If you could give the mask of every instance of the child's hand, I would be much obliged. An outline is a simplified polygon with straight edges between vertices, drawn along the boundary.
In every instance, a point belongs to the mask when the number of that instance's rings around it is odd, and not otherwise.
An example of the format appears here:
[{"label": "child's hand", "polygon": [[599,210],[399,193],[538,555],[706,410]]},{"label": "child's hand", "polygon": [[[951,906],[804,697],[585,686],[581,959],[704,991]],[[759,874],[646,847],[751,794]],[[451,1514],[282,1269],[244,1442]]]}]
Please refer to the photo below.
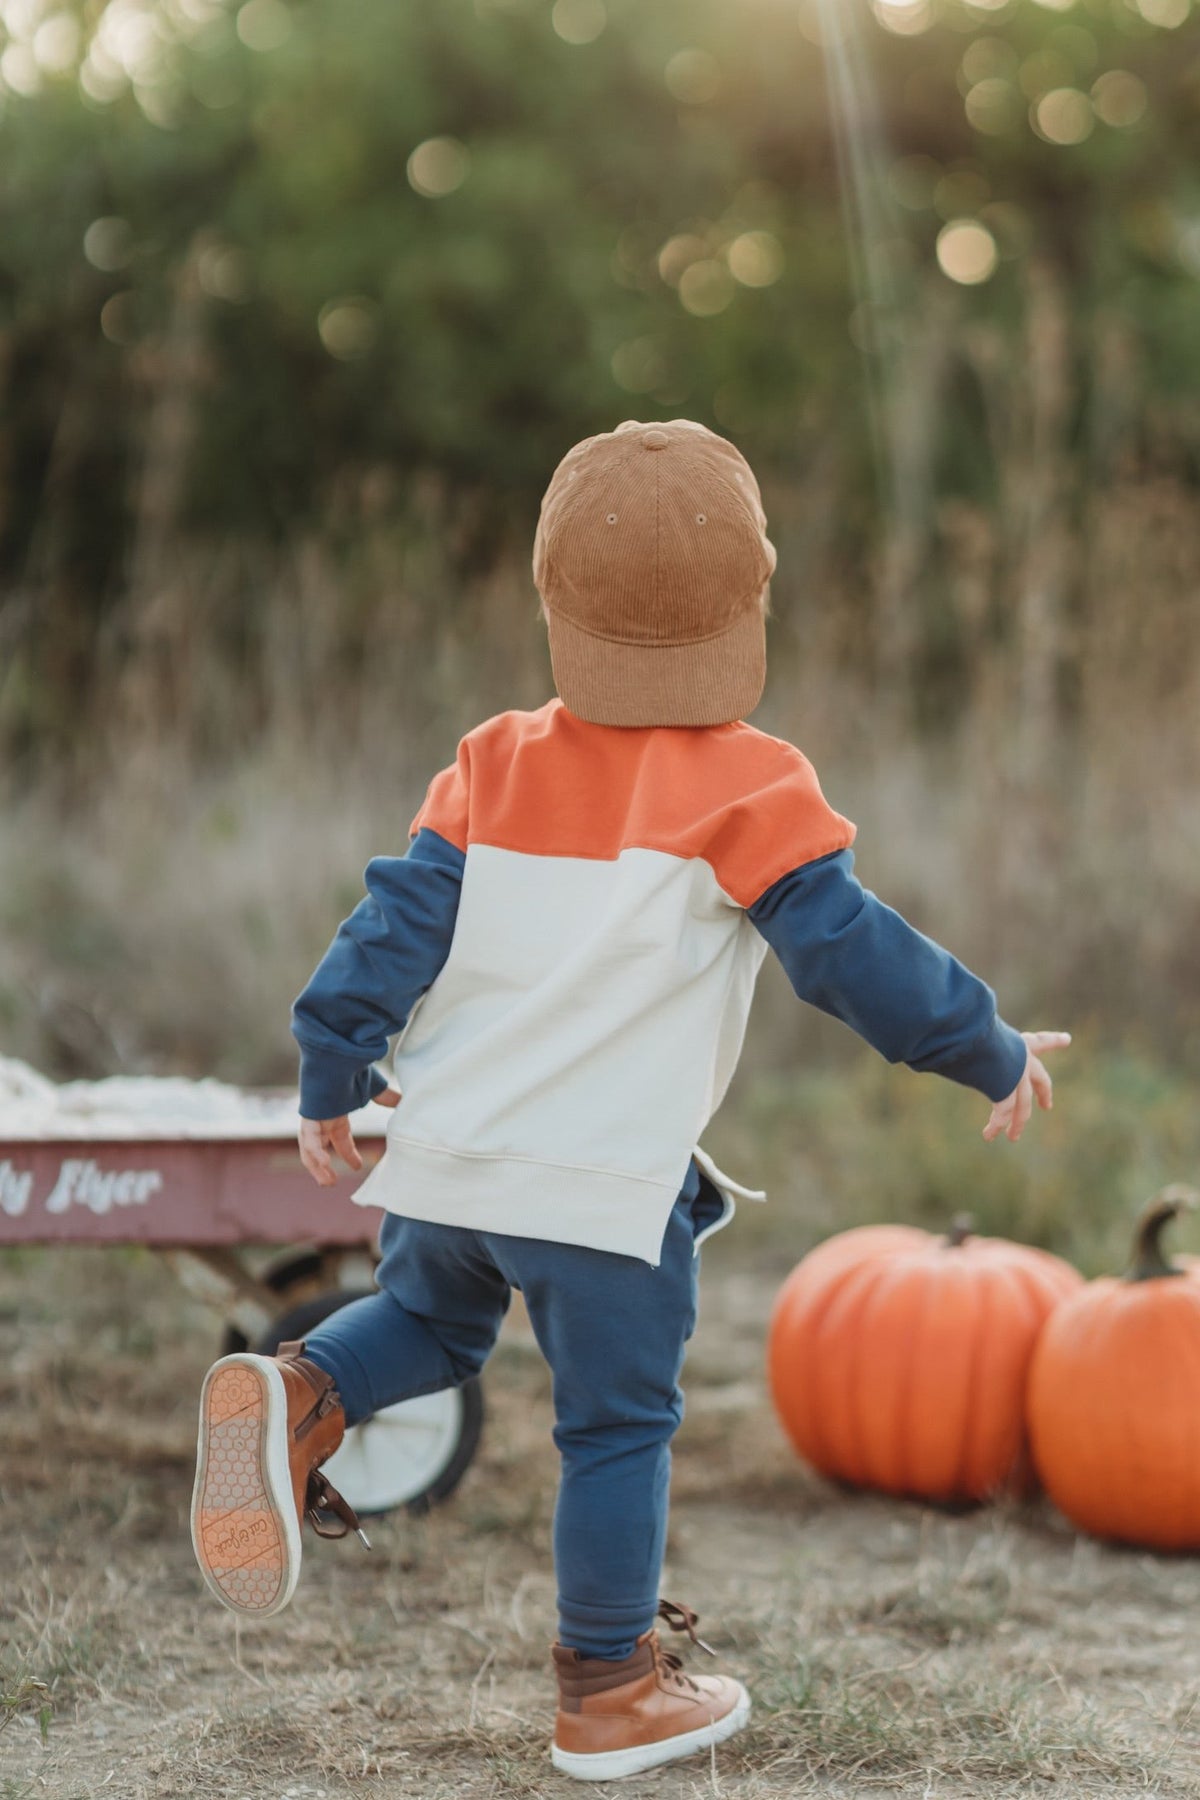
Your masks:
[{"label": "child's hand", "polygon": [[300,1154],[303,1165],[318,1184],[326,1187],[335,1184],[337,1176],[330,1160],[330,1152],[335,1152],[352,1170],[362,1170],[362,1159],[354,1140],[348,1117],[344,1115],[335,1119],[320,1121],[301,1119],[298,1137]]},{"label": "child's hand", "polygon": [[[355,1143],[348,1116],[322,1121],[301,1119],[298,1136],[299,1151],[303,1165],[320,1186],[333,1186],[338,1178],[330,1160],[330,1152],[336,1153],[354,1172],[363,1168],[362,1158]],[[388,1108],[397,1107],[401,1098],[399,1091],[389,1087],[374,1097],[376,1103]]]},{"label": "child's hand", "polygon": [[1025,1071],[1013,1093],[993,1106],[991,1114],[983,1132],[984,1140],[990,1142],[1003,1132],[1012,1142],[1018,1140],[1031,1115],[1034,1095],[1042,1111],[1052,1108],[1052,1082],[1039,1056],[1051,1050],[1069,1046],[1071,1034],[1063,1032],[1027,1032],[1021,1034],[1028,1048]]}]

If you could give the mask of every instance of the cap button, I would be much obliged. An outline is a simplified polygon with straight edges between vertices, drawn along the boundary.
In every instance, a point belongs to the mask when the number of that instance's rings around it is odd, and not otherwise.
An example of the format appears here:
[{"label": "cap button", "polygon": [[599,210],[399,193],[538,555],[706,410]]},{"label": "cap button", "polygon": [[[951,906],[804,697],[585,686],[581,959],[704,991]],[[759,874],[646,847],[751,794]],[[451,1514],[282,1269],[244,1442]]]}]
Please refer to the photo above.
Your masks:
[{"label": "cap button", "polygon": [[666,447],[669,441],[668,436],[663,430],[653,429],[645,433],[641,441],[644,449],[651,450],[660,450]]}]

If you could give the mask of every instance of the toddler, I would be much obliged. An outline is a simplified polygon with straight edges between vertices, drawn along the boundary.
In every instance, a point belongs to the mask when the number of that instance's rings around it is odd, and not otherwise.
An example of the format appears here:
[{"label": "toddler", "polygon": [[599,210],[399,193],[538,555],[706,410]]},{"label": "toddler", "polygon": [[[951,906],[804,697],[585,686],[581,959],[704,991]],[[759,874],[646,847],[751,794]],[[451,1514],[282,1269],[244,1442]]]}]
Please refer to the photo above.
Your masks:
[{"label": "toddler", "polygon": [[[800,997],[845,1021],[886,1057],[976,1088],[994,1103],[983,1136],[1015,1138],[1052,1089],[1039,1055],[1069,1041],[1065,1033],[1018,1034],[998,1018],[990,989],[856,882],[852,825],[829,806],[804,755],[745,723],[765,684],[765,606],[775,559],[754,474],[730,442],[679,418],[658,426],[631,421],[577,444],[557,467],[543,500],[533,553],[558,697],[534,713],[506,712],[472,731],[428,789],[404,856],[378,856],[366,869],[367,896],[344,923],[293,1011],[301,1054],[301,1158],[319,1184],[333,1183],[332,1153],[361,1168],[346,1116],[372,1096],[393,1108],[385,1156],[354,1197],[382,1210],[377,1293],[346,1306],[275,1356],[226,1356],[204,1381],[192,1535],[206,1585],[235,1612],[265,1617],[285,1606],[297,1583],[304,1518],[325,1535],[358,1527],[352,1509],[319,1472],[349,1426],[402,1399],[460,1384],[482,1369],[516,1287],[551,1370],[560,1473],[553,1542],[558,1598],[554,1766],[584,1780],[626,1776],[721,1742],[747,1723],[751,1700],[733,1678],[689,1673],[659,1643],[656,1618],[699,1642],[693,1610],[659,1599],[672,1438],[681,1417],[680,1367],[695,1318],[699,1244],[729,1219],[739,1190],[695,1147],[737,1064],[756,974],[771,947]],[[396,1092],[374,1067],[397,1032]],[[236,1500],[207,1474],[214,1455],[237,1475]]]}]

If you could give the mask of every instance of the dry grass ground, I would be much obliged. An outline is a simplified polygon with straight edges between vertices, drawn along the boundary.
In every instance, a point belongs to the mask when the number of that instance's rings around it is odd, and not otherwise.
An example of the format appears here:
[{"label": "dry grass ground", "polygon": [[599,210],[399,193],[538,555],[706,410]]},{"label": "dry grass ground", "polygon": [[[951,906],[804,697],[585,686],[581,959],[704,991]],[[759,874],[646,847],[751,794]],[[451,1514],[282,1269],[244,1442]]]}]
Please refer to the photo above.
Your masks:
[{"label": "dry grass ground", "polygon": [[[0,1258],[0,1493],[4,1538],[0,1647],[0,1798],[74,1800],[101,1794],[128,1800],[340,1800],[344,1796],[420,1796],[425,1800],[578,1793],[547,1765],[552,1696],[545,1669],[554,1595],[546,1548],[555,1479],[547,1379],[531,1342],[514,1320],[486,1377],[490,1415],[484,1448],[455,1499],[431,1517],[379,1520],[369,1558],[354,1542],[310,1546],[299,1595],[280,1619],[242,1627],[203,1595],[187,1537],[196,1391],[218,1328],[147,1253],[71,1251]],[[715,1755],[618,1788],[623,1797],[925,1796],[925,1800],[997,1800],[1015,1794],[1193,1796],[1200,1788],[1200,1644],[1195,1633],[1200,1563],[1119,1552],[1080,1540],[1044,1507],[952,1515],[840,1492],[807,1476],[785,1449],[766,1402],[760,1374],[763,1322],[775,1278],[755,1241],[731,1236],[709,1250],[702,1322],[689,1364],[689,1413],[679,1439],[666,1591],[696,1604],[727,1668],[746,1676],[757,1701],[751,1730]]]}]

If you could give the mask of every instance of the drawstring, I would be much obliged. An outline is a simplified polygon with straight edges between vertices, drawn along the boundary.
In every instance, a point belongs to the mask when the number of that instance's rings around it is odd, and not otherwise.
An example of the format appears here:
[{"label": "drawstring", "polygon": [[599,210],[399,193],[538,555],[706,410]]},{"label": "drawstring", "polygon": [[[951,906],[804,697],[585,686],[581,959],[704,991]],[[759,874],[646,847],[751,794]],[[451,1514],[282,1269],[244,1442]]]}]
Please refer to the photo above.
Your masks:
[{"label": "drawstring", "polygon": [[[352,1528],[366,1549],[371,1550],[371,1545],[352,1507],[318,1470],[314,1470],[309,1474],[305,1500],[305,1514],[317,1535],[324,1538],[339,1539],[346,1536]],[[332,1530],[320,1519],[321,1512],[333,1512],[342,1522],[342,1530]]]}]

